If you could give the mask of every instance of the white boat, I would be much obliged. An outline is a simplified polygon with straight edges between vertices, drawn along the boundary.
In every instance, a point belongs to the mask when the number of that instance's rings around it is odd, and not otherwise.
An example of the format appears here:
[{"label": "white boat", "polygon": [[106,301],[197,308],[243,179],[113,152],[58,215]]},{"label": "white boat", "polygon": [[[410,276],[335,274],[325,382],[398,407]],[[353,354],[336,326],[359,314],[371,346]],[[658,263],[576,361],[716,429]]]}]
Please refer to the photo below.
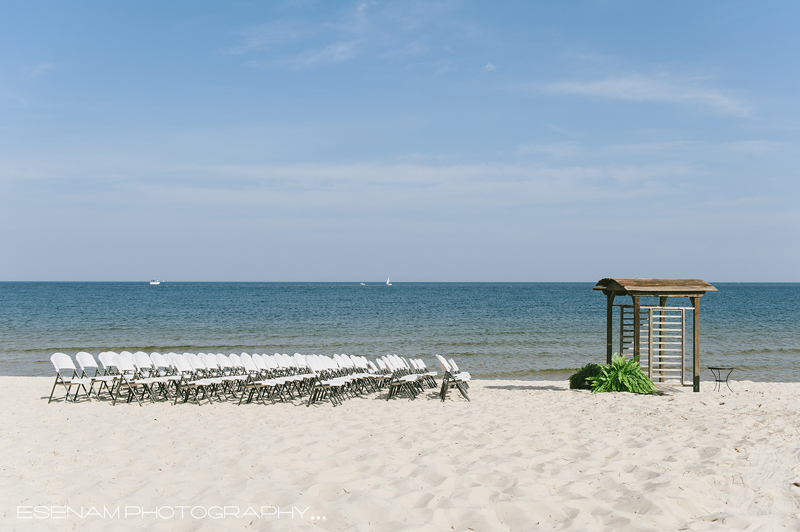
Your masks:
[{"label": "white boat", "polygon": [[160,285],[161,281],[160,281],[156,278],[157,279],[152,279],[149,284],[152,285]]},{"label": "white boat", "polygon": [[388,286],[392,286],[392,282],[391,284],[390,279],[388,276],[387,279],[386,283]]}]

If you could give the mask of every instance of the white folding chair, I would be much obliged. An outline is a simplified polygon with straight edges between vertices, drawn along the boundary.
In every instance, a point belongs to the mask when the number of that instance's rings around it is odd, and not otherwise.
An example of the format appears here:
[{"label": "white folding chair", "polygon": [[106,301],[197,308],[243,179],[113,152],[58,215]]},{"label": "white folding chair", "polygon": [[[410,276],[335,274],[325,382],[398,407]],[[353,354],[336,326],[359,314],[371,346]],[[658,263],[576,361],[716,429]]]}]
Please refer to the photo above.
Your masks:
[{"label": "white folding chair", "polygon": [[48,400],[49,404],[52,399],[54,391],[57,385],[60,384],[66,389],[65,402],[69,401],[69,398],[72,387],[77,387],[74,397],[71,402],[75,402],[80,388],[83,388],[88,400],[91,400],[87,386],[91,386],[91,379],[79,377],[77,370],[71,358],[67,355],[63,353],[54,353],[50,358],[56,372],[55,381]]},{"label": "white folding chair", "polygon": [[90,379],[90,384],[89,393],[93,392],[93,384],[99,383],[98,389],[95,393],[98,400],[100,400],[99,393],[104,385],[110,396],[113,398],[113,391],[119,376],[113,375],[103,375],[99,367],[92,354],[83,351],[76,354],[76,360],[81,368],[81,377]]},{"label": "white folding chair", "polygon": [[120,381],[117,387],[117,391],[111,404],[115,405],[123,387],[127,388],[128,392],[128,402],[130,402],[134,396],[141,407],[142,405],[141,399],[135,391],[140,387],[142,390],[141,394],[143,398],[146,391],[149,395],[152,402],[156,402],[152,390],[152,385],[156,382],[152,379],[148,378],[139,378],[137,369],[131,360],[130,360],[121,353],[114,358],[115,364],[119,371],[119,375]]},{"label": "white folding chair", "polygon": [[387,397],[387,401],[402,391],[406,392],[410,399],[415,399],[417,395],[421,390],[418,383],[419,377],[416,373],[412,373],[408,367],[401,358],[394,355],[387,355],[380,358],[385,366],[391,371],[392,379],[389,383],[389,387]]},{"label": "white folding chair", "polygon": [[104,375],[113,375],[119,373],[114,361],[114,357],[118,354],[112,351],[108,351],[106,352],[101,352],[98,356],[98,358],[103,367],[104,371]]},{"label": "white folding chair", "polygon": [[309,397],[307,404],[309,406],[318,400],[322,400],[327,396],[334,407],[342,403],[342,394],[347,382],[344,378],[335,377],[335,365],[331,368],[332,360],[322,356],[311,355],[306,357],[307,365],[310,367],[315,378],[311,386]]},{"label": "white folding chair", "polygon": [[[276,380],[264,378],[262,371],[256,364],[253,357],[244,352],[239,359],[247,374],[250,378],[244,385],[240,399],[239,404],[241,404],[247,394],[247,403],[251,402],[254,394],[258,393],[257,398],[263,401],[264,394],[268,394],[274,404],[274,391],[279,385]],[[249,394],[245,393],[249,390]]]},{"label": "white folding chair", "polygon": [[140,351],[133,354],[133,363],[137,370],[137,377],[140,379],[146,379],[150,381],[151,391],[153,384],[158,388],[167,400],[169,399],[169,389],[170,385],[173,381],[169,377],[160,375],[158,370],[148,354],[144,352]]},{"label": "white folding chair", "polygon": [[212,402],[211,395],[208,388],[213,387],[213,380],[198,377],[197,372],[193,366],[184,356],[176,355],[172,359],[172,363],[181,378],[178,382],[178,390],[173,404],[176,404],[181,395],[182,391],[185,391],[184,404],[188,401],[191,391],[195,391],[195,399],[198,405],[200,404],[199,393],[203,392],[204,397],[208,398],[210,403]]},{"label": "white folding chair", "polygon": [[437,354],[436,357],[444,372],[440,394],[441,401],[445,401],[448,390],[453,387],[457,387],[464,398],[470,401],[466,390],[471,376],[467,373],[462,373],[458,371],[457,366],[453,367],[445,358]]}]

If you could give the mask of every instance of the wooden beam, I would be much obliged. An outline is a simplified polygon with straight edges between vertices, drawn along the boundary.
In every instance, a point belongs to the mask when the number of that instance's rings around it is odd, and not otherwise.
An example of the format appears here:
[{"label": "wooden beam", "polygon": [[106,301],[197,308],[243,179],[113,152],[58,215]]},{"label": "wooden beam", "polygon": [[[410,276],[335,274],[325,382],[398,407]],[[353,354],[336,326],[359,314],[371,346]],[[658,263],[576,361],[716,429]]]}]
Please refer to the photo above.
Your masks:
[{"label": "wooden beam", "polygon": [[615,296],[615,292],[611,290],[611,293],[607,295],[607,364],[611,364],[613,352],[613,303]]},{"label": "wooden beam", "polygon": [[693,379],[693,392],[700,392],[700,362],[699,339],[699,297],[692,297],[691,299],[692,305],[694,309],[693,314],[693,370],[694,374]]}]

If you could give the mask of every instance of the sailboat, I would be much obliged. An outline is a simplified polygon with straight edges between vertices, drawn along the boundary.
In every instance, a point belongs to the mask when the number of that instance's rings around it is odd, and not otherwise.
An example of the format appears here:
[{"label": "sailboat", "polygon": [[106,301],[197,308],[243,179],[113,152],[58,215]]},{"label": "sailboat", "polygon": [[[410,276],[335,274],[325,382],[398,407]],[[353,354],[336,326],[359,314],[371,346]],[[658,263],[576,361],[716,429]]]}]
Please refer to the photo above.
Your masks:
[{"label": "sailboat", "polygon": [[392,286],[392,282],[391,284],[390,279],[388,276],[387,279],[386,283],[388,286]]}]

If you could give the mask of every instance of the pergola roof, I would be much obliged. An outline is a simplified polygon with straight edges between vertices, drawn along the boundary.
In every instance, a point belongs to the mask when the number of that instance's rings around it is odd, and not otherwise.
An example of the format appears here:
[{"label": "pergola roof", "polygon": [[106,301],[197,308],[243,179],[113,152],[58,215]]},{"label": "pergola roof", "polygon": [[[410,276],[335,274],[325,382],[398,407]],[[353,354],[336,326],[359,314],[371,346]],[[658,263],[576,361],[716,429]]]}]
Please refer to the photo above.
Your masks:
[{"label": "pergola roof", "polygon": [[697,279],[639,279],[617,278],[604,278],[597,283],[593,290],[601,290],[607,295],[613,294],[620,296],[628,295],[632,296],[691,297],[700,297],[709,291],[718,291],[715,287],[704,281]]}]

